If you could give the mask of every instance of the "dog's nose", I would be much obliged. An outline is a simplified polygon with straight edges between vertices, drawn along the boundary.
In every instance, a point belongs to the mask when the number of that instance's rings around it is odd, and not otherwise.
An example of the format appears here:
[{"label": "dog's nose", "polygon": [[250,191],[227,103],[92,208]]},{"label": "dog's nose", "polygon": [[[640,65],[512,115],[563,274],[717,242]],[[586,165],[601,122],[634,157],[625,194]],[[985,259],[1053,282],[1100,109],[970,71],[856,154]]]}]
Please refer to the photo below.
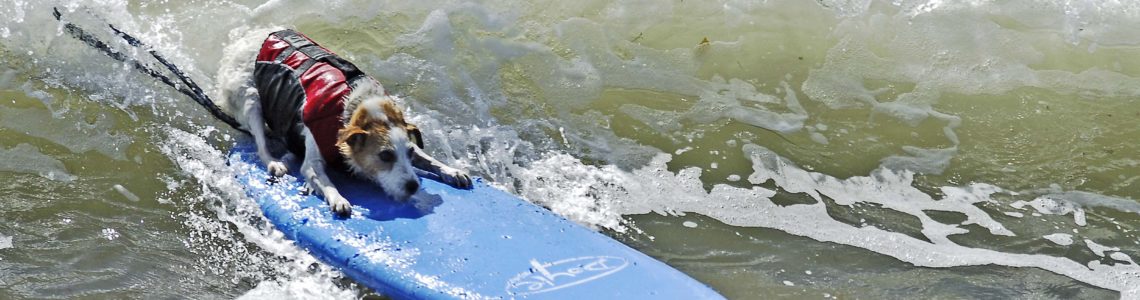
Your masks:
[{"label": "dog's nose", "polygon": [[413,181],[407,181],[404,186],[404,188],[407,194],[414,194],[419,188],[419,184],[417,181],[411,180]]}]

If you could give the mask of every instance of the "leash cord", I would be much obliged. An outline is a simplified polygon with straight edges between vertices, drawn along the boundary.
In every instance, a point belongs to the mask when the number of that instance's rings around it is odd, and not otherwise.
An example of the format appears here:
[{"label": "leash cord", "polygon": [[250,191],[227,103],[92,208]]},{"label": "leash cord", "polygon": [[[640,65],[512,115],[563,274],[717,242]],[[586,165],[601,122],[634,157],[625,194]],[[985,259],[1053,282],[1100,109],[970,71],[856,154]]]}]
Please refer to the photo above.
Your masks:
[{"label": "leash cord", "polygon": [[184,94],[205,108],[217,119],[229,125],[236,130],[249,134],[247,130],[243,129],[237,120],[224,112],[205,94],[197,84],[176,66],[154,50],[136,38],[118,29],[114,25],[108,24],[115,34],[123,39],[130,45],[137,48],[144,49],[169,70],[180,80],[182,84],[176,83],[169,77],[120,52],[115,51],[108,45],[80,27],[62,19],[62,15],[57,8],[53,8],[53,15],[56,19],[64,24],[65,29],[71,36],[100,51],[115,60],[131,64],[134,69],[152,77]]}]

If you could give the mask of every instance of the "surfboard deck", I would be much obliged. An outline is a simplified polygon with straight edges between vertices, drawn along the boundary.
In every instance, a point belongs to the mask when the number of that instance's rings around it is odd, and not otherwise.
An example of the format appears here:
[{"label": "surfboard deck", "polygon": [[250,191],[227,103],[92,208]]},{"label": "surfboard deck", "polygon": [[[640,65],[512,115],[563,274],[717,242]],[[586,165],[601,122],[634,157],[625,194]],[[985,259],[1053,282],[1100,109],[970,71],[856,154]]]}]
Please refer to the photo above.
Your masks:
[{"label": "surfboard deck", "polygon": [[230,151],[229,164],[238,170],[237,179],[261,208],[265,217],[290,239],[326,263],[336,267],[358,282],[390,297],[401,299],[649,299],[724,299],[712,289],[667,265],[601,234],[567,220],[541,207],[490,186],[477,177],[472,190],[460,190],[428,178],[423,178],[421,190],[405,203],[388,199],[377,186],[339,172],[328,172],[340,192],[353,204],[351,216],[335,217],[322,198],[304,193],[303,182],[295,173],[272,180],[250,144],[238,144]]}]

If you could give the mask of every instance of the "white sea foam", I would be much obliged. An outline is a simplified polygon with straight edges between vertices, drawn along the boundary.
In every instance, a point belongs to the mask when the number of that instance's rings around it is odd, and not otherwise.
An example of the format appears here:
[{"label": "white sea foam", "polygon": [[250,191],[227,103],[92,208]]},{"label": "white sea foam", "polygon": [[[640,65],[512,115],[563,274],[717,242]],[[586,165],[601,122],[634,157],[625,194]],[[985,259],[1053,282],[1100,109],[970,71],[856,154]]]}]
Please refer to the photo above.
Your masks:
[{"label": "white sea foam", "polygon": [[319,276],[303,276],[284,280],[269,280],[259,282],[254,288],[239,296],[235,299],[244,300],[271,299],[354,299],[358,297],[354,291],[339,288],[328,284],[327,282],[336,278],[326,278]]},{"label": "white sea foam", "polygon": [[[166,126],[163,131],[168,134],[160,149],[189,177],[203,187],[199,196],[179,200],[179,206],[203,206],[217,215],[213,217],[190,212],[183,216],[185,225],[193,232],[184,242],[192,249],[205,249],[210,252],[205,259],[211,268],[237,268],[232,272],[209,270],[215,273],[231,273],[235,279],[252,280],[258,283],[256,287],[241,297],[245,299],[262,299],[284,295],[318,299],[355,299],[357,292],[353,288],[340,286],[335,283],[344,275],[322,264],[317,264],[318,260],[286,238],[262,217],[261,212],[254,201],[245,195],[244,187],[234,179],[238,173],[253,167],[242,163],[230,164],[220,150],[215,148],[202,136]],[[246,243],[252,243],[268,254],[246,250]]]},{"label": "white sea foam", "polygon": [[[870,0],[818,2],[841,18],[831,35],[838,39],[798,88],[784,80],[775,94],[763,83],[707,72],[709,60],[757,52],[740,46],[746,38],[713,42],[709,46],[642,45],[629,38],[664,21],[651,17],[679,10],[680,2],[638,6],[638,10],[624,9],[625,2],[579,4],[572,2],[534,8],[554,22],[528,18],[526,8],[504,14],[493,4],[441,1],[438,6],[406,1],[335,1],[320,4],[273,0],[253,8],[227,3],[225,11],[206,14],[217,22],[197,22],[176,12],[156,17],[130,17],[135,9],[120,1],[69,2],[64,8],[70,12],[82,5],[139,35],[209,85],[197,69],[213,70],[227,35],[217,34],[244,22],[323,20],[330,23],[392,15],[419,20],[381,30],[377,48],[398,47],[401,52],[383,60],[367,54],[376,49],[343,52],[364,57],[356,63],[382,78],[416,85],[403,90],[415,94],[413,119],[424,128],[432,152],[448,163],[480,172],[497,184],[583,224],[622,231],[631,228],[621,216],[651,212],[666,214],[697,212],[736,226],[773,228],[814,239],[859,247],[920,266],[941,267],[987,264],[1040,268],[1137,297],[1135,267],[1122,264],[1107,266],[1042,255],[1001,252],[957,245],[949,237],[967,232],[966,225],[976,224],[995,236],[1015,235],[978,207],[994,204],[993,194],[1014,194],[984,183],[938,188],[943,196],[932,196],[914,187],[915,174],[942,173],[959,153],[957,129],[962,119],[937,112],[932,105],[948,94],[995,94],[1023,88],[1047,89],[1068,95],[1137,95],[1137,79],[1098,67],[1079,71],[1034,69],[1048,56],[1023,34],[989,19],[1027,26],[1037,31],[1062,30],[1070,42],[1133,46],[1140,40],[1123,28],[1135,28],[1134,3],[1010,3],[899,1],[879,5],[899,12],[878,12]],[[697,104],[672,111],[626,104],[619,111],[668,136],[682,129],[685,122],[705,124],[731,120],[786,134],[800,134],[810,114],[799,102],[801,97],[835,108],[871,107],[874,113],[914,125],[936,120],[948,145],[933,147],[902,146],[869,175],[844,179],[805,170],[758,145],[744,145],[743,151],[754,163],[750,183],[774,184],[780,191],[760,187],[742,188],[718,185],[706,192],[699,167],[668,171],[669,156],[624,143],[608,129],[594,127],[608,118],[590,113],[575,122],[573,113],[608,88],[652,91],[680,95]],[[196,247],[215,242],[225,249],[242,249],[245,242],[291,261],[283,262],[236,250],[208,258],[218,265],[234,262],[273,270],[266,274],[238,274],[261,283],[246,298],[297,296],[353,298],[352,291],[330,283],[341,275],[333,271],[305,272],[313,260],[266,225],[232,178],[238,167],[226,166],[221,152],[199,135],[163,127],[162,150],[191,179],[202,187],[201,196],[175,200],[177,205],[204,206],[217,215],[191,213],[183,218],[194,234],[186,243]],[[90,150],[121,160],[127,145],[108,129],[112,120],[97,121],[98,131],[45,131],[26,124],[49,119],[49,128],[71,128],[45,114],[7,108],[0,112],[0,125],[51,141],[79,154]],[[92,98],[122,107],[166,101],[124,72],[91,75],[82,67],[59,68],[43,61],[69,86],[98,91]],[[845,209],[869,203],[919,219],[925,240],[883,229],[848,225],[826,214],[825,198]],[[1096,206],[1140,213],[1134,201],[1072,191],[1058,191],[1022,204],[1032,206],[1035,215],[1073,214],[1074,224],[1087,225],[1084,209]],[[26,11],[47,11],[44,4],[1,6],[1,27],[13,29],[4,44],[19,52],[44,53],[53,42],[22,28],[59,28],[52,20],[23,22]],[[503,90],[505,74],[519,70],[531,85],[522,101],[556,111],[553,116],[531,116],[514,124],[499,124],[493,110],[514,104]],[[731,1],[713,4],[722,18],[698,18],[725,22],[715,27],[757,27],[754,12],[766,10],[769,3]],[[818,202],[779,207],[769,200],[779,192],[804,193]],[[107,61],[92,51],[73,51],[52,61]],[[954,212],[967,216],[963,223],[949,224],[932,219],[926,211]],[[869,81],[917,83],[913,90],[878,88]],[[832,146],[819,122],[807,137]],[[544,143],[543,128],[560,132],[556,143]],[[997,42],[965,47],[960,46],[983,35]],[[579,158],[612,162],[595,167]],[[836,133],[858,133],[859,128],[840,128]],[[696,148],[683,143],[676,156]],[[701,133],[684,132],[681,141]],[[1107,255],[1120,261],[1121,251]],[[600,16],[584,17],[598,9]]]},{"label": "white sea foam", "polygon": [[50,156],[43,154],[35,147],[28,144],[20,144],[10,149],[0,149],[0,161],[5,162],[0,165],[0,171],[37,174],[45,178],[52,180],[67,182],[77,179],[77,177],[69,173],[62,162]]},{"label": "white sea foam", "polygon": [[1111,247],[1102,245],[1095,242],[1089,239],[1084,239],[1085,244],[1089,249],[1091,251],[1098,256],[1105,257],[1106,251],[1120,251],[1120,248],[1116,247]]},{"label": "white sea foam", "polygon": [[116,229],[112,228],[105,228],[101,230],[100,235],[104,238],[110,241],[112,241],[120,237],[121,236]]},{"label": "white sea foam", "polygon": [[5,249],[12,248],[13,246],[13,237],[0,234],[0,249]]},{"label": "white sea foam", "polygon": [[1109,257],[1115,260],[1132,264],[1136,264],[1135,263],[1130,256],[1122,252],[1113,252],[1109,254]]},{"label": "white sea foam", "polygon": [[112,188],[127,199],[133,202],[137,202],[140,201],[140,197],[136,195],[121,185],[119,184],[115,184]]},{"label": "white sea foam", "polygon": [[[617,211],[623,214],[641,214],[651,212],[666,214],[697,213],[711,217],[733,226],[772,228],[822,241],[850,245],[890,256],[915,265],[929,267],[946,267],[990,264],[1019,267],[1034,267],[1060,274],[1100,287],[1121,291],[1128,295],[1136,292],[1128,290],[1140,283],[1140,267],[1125,264],[1103,265],[1096,261],[1078,262],[1063,257],[1005,252],[962,246],[950,240],[948,236],[970,232],[960,225],[975,224],[998,236],[1016,235],[975,205],[996,202],[990,196],[1003,190],[992,185],[974,184],[964,187],[942,187],[943,198],[936,199],[912,186],[913,172],[878,169],[869,176],[839,179],[820,173],[805,171],[763,147],[748,143],[742,150],[752,160],[754,172],[748,180],[755,184],[771,181],[788,193],[804,193],[816,199],[818,203],[781,206],[770,201],[777,192],[758,186],[746,189],[717,184],[707,193],[699,182],[700,168],[685,168],[674,174],[665,168],[670,156],[661,154],[646,167],[628,172],[609,167],[587,167],[567,157],[548,159],[531,167],[527,172],[544,175],[528,177],[530,185],[522,188],[522,193],[556,187],[563,180],[575,181],[583,192],[567,194],[543,193],[539,199],[552,202],[555,211],[579,221],[609,228],[622,228],[622,218],[605,212]],[[870,226],[852,226],[836,220],[828,215],[823,196],[842,206],[871,203],[916,217],[922,224],[922,233],[929,241]],[[947,211],[966,215],[966,220],[959,224],[947,224],[934,220],[925,211]],[[597,206],[611,209],[592,213]],[[586,190],[596,197],[584,196]],[[564,175],[567,168],[573,176]]]},{"label": "white sea foam", "polygon": [[1046,235],[1042,237],[1058,245],[1067,246],[1073,244],[1073,238],[1071,234],[1059,233],[1055,233],[1053,234]]},{"label": "white sea foam", "polygon": [[1022,208],[1027,205],[1035,209],[1038,214],[1053,215],[1063,215],[1072,214],[1076,225],[1083,226],[1087,225],[1085,210],[1071,202],[1061,200],[1061,201],[1046,196],[1040,197],[1028,202],[1019,200],[1010,204],[1011,207],[1018,208]]},{"label": "white sea foam", "polygon": [[1083,191],[1063,191],[1055,189],[1051,189],[1052,190],[1046,197],[1053,199],[1057,199],[1065,201],[1085,207],[1101,207],[1113,209],[1118,211],[1129,212],[1140,214],[1140,203],[1134,200],[1097,194]]}]

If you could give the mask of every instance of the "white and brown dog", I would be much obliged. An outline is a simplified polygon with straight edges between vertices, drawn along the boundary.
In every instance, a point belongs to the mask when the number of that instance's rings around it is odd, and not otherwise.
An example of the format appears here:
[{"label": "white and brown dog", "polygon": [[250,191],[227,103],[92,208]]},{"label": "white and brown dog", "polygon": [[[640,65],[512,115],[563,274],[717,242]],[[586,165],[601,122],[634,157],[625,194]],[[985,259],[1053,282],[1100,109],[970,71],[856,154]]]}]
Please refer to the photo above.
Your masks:
[{"label": "white and brown dog", "polygon": [[447,184],[460,188],[471,188],[471,178],[464,171],[444,165],[424,152],[420,130],[407,122],[394,97],[388,95],[380,83],[361,72],[353,65],[294,30],[267,30],[248,35],[227,46],[218,78],[221,93],[219,107],[236,117],[253,136],[259,157],[273,176],[283,176],[294,154],[304,156],[299,171],[312,190],[322,195],[334,213],[347,214],[352,206],[330,181],[325,172],[326,166],[345,169],[355,175],[375,182],[392,198],[403,201],[419,190],[420,180],[413,168],[435,174]]}]

